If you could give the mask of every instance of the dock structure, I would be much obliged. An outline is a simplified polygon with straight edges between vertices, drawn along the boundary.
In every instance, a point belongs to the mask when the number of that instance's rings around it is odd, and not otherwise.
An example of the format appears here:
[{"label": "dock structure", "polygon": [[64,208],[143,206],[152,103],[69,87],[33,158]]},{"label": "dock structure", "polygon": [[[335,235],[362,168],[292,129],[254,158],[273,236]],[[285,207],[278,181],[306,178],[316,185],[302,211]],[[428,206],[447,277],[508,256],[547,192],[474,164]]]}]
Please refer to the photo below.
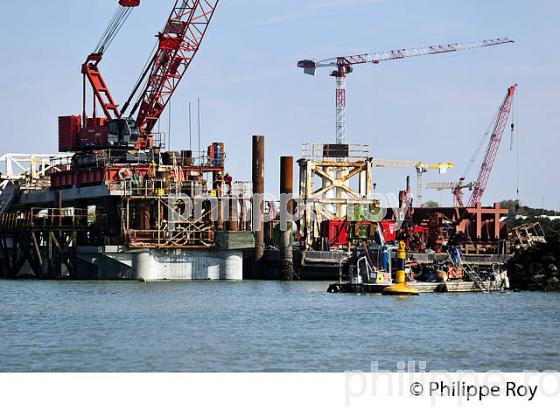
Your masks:
[{"label": "dock structure", "polygon": [[73,245],[80,239],[86,238],[94,233],[94,229],[88,222],[87,210],[77,209],[70,211],[66,209],[54,208],[41,209],[37,208],[32,208],[26,211],[5,213],[0,215],[0,248],[7,278],[17,278],[21,273],[23,277],[34,277],[42,279],[54,279],[64,277],[75,277],[77,273],[76,253]]},{"label": "dock structure", "polygon": [[[236,182],[225,170],[226,153],[223,143],[213,143],[203,152],[165,152],[158,148],[141,151],[117,149],[98,151],[94,150],[49,156],[20,155],[12,154],[3,156],[0,202],[0,273],[8,277],[163,280],[224,279],[337,279],[356,249],[368,246],[387,254],[385,264],[389,267],[397,255],[391,245],[402,239],[407,244],[410,266],[419,277],[424,270],[443,269],[449,263],[451,247],[461,248],[463,262],[487,270],[506,263],[510,257],[507,226],[500,220],[506,210],[494,207],[424,209],[410,206],[410,187],[399,193],[399,209],[383,209],[373,195],[373,166],[368,146],[314,144],[305,146],[303,157],[298,161],[300,178],[297,208],[293,192],[293,157],[281,157],[280,205],[265,200],[265,137],[253,136],[253,182]],[[302,217],[284,225],[273,214],[278,206],[294,216],[299,212]]]}]

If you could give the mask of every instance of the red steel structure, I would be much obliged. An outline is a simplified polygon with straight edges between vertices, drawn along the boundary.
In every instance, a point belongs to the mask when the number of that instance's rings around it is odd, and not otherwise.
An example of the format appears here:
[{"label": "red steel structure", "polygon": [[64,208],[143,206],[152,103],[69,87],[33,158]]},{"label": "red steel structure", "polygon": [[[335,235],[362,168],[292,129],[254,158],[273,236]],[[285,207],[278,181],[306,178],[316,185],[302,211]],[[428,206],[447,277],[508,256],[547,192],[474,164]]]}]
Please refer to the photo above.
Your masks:
[{"label": "red steel structure", "polygon": [[464,207],[463,192],[463,190],[467,188],[469,189],[473,189],[474,183],[468,184],[464,184],[464,180],[463,179],[460,183],[453,187],[454,202],[454,206]]},{"label": "red steel structure", "polygon": [[499,110],[497,117],[493,126],[490,140],[478,177],[474,185],[473,193],[470,198],[467,207],[474,208],[480,201],[486,189],[495,161],[512,108],[514,96],[517,88],[517,83],[509,88],[505,98]]}]

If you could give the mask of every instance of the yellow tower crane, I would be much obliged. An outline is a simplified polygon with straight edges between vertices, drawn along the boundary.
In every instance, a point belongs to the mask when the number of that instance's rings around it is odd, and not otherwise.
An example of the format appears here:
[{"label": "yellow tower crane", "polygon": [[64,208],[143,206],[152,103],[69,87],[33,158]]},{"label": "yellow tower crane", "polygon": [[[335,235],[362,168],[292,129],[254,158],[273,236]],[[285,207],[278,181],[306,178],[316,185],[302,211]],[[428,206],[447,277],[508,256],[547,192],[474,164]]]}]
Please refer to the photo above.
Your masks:
[{"label": "yellow tower crane", "polygon": [[450,162],[433,164],[427,164],[422,161],[389,160],[379,159],[373,159],[373,166],[380,168],[396,168],[415,169],[417,174],[417,196],[416,198],[418,206],[422,206],[423,202],[423,175],[431,170],[436,170],[441,174],[445,174],[450,169],[454,169],[455,164]]}]

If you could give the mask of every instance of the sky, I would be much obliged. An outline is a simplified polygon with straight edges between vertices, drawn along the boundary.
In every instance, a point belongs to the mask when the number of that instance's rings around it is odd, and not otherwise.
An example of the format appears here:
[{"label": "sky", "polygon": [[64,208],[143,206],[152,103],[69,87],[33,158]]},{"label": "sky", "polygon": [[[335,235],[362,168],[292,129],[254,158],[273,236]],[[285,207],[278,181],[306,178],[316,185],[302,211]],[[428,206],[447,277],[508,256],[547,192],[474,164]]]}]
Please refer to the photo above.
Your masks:
[{"label": "sky", "polygon": [[[445,175],[427,174],[425,182],[449,182],[459,180],[511,84],[519,83],[515,114],[517,133],[514,144],[518,149],[510,150],[510,132],[506,131],[484,199],[485,204],[517,197],[526,205],[560,210],[559,184],[560,118],[560,56],[558,52],[560,2],[553,0],[221,0],[200,52],[171,102],[171,150],[188,149],[188,103],[201,99],[202,143],[225,142],[228,159],[227,170],[237,180],[251,180],[251,135],[266,135],[267,192],[278,192],[279,156],[288,155],[300,157],[303,143],[331,143],[335,141],[334,82],[326,69],[313,77],[305,75],[295,65],[302,58],[320,59],[350,54],[506,37],[514,39],[516,44],[357,67],[348,80],[348,142],[370,145],[374,158],[456,163],[456,168]],[[2,6],[0,55],[0,107],[4,120],[0,153],[48,153],[57,151],[57,116],[81,113],[81,64],[96,45],[116,7],[117,0],[33,0],[29,2],[6,2]],[[101,69],[116,100],[124,104],[173,5],[173,0],[143,0],[106,54]],[[374,177],[379,192],[387,193],[402,190],[407,174],[415,178],[414,170],[380,169]],[[451,205],[450,192],[426,191],[425,198]],[[481,155],[467,178],[474,181],[481,161]],[[163,114],[161,131],[169,131],[169,117]]]}]

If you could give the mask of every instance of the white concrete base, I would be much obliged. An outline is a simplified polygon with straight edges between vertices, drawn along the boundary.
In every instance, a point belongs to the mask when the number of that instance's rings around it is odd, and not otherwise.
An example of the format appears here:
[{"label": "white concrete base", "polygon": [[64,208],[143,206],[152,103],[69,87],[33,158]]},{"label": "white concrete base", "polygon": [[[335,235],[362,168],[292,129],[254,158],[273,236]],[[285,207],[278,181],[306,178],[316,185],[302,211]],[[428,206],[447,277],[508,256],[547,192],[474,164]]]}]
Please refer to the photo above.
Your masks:
[{"label": "white concrete base", "polygon": [[133,279],[147,282],[152,281],[175,280],[179,281],[196,280],[243,280],[243,251],[185,250],[180,249],[174,250],[155,250],[151,249],[139,250],[129,250],[118,247],[107,246],[103,248],[84,248],[79,251],[79,258],[97,267],[97,279]]},{"label": "white concrete base", "polygon": [[133,254],[133,268],[138,280],[147,281],[176,280],[243,280],[243,256],[241,251],[195,251],[173,250],[159,251],[148,250]]}]

